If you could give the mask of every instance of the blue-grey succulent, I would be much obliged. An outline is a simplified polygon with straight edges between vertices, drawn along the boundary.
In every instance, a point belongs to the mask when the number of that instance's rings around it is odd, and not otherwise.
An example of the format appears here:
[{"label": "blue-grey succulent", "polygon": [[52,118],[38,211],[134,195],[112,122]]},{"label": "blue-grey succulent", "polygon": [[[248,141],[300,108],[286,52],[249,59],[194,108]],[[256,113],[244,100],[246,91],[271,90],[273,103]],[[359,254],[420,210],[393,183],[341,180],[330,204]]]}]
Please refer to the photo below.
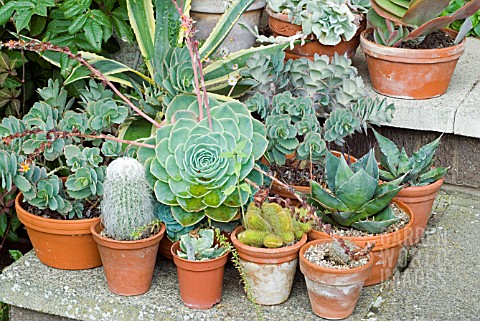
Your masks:
[{"label": "blue-grey succulent", "polygon": [[200,229],[197,234],[193,236],[189,234],[184,235],[180,237],[180,249],[176,254],[181,258],[193,261],[201,261],[213,259],[217,258],[227,253],[227,249],[217,244],[214,245],[214,240],[215,238],[213,229]]}]

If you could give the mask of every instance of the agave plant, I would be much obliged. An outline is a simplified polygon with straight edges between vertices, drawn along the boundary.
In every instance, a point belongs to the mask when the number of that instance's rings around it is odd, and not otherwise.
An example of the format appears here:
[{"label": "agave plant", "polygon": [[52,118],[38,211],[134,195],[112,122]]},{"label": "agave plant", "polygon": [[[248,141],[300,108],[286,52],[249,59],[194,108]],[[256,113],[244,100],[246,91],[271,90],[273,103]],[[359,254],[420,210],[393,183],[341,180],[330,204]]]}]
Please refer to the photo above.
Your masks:
[{"label": "agave plant", "polygon": [[[368,13],[367,19],[369,23],[374,29],[375,42],[387,46],[398,46],[402,43],[408,41],[421,41],[427,35],[458,20],[468,19],[478,11],[480,10],[480,0],[473,0],[468,2],[456,11],[448,15],[440,17],[441,13],[450,5],[450,0],[425,0],[403,1],[381,0],[372,0],[372,7]],[[472,23],[464,23],[454,43],[459,43],[469,31],[472,27]],[[414,29],[410,32],[405,27]],[[401,26],[395,28],[394,23]]]},{"label": "agave plant", "polygon": [[412,186],[422,186],[430,184],[442,178],[446,173],[449,168],[439,167],[433,167],[434,161],[434,156],[437,148],[440,142],[441,136],[432,142],[423,146],[409,158],[404,148],[400,151],[394,143],[374,130],[374,133],[380,148],[381,156],[380,161],[382,168],[379,172],[380,178],[385,181],[391,181],[403,177],[403,184],[408,184]]},{"label": "agave plant", "polygon": [[325,167],[326,187],[314,181],[311,181],[312,192],[310,202],[318,209],[318,213],[326,222],[345,227],[352,227],[370,233],[380,233],[399,220],[394,214],[390,204],[392,200],[400,190],[403,177],[386,183],[379,183],[379,169],[372,149],[368,154],[349,166],[343,157],[338,158],[329,152],[327,154]]},{"label": "agave plant", "polygon": [[177,253],[178,257],[193,261],[199,261],[212,259],[217,258],[223,255],[227,252],[227,249],[223,247],[219,247],[218,244],[214,244],[214,229],[201,229],[196,233],[191,233],[181,236],[180,241],[180,249]]}]

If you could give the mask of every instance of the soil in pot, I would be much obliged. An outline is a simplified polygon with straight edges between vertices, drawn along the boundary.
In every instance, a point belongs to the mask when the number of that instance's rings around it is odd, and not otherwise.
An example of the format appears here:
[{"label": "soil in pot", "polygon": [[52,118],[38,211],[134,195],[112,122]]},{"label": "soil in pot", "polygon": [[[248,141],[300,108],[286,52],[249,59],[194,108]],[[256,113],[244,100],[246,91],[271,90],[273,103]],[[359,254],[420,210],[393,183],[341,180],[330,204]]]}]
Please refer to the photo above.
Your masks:
[{"label": "soil in pot", "polygon": [[23,201],[23,196],[20,192],[15,201],[15,206],[19,220],[24,224],[38,259],[44,264],[58,269],[75,270],[88,269],[101,266],[102,264],[96,243],[93,239],[90,229],[91,225],[100,221],[100,217],[92,218],[71,220],[47,218],[32,214],[25,210],[26,205]]},{"label": "soil in pot", "polygon": [[231,235],[231,240],[237,251],[240,258],[240,262],[246,273],[246,279],[250,286],[252,296],[256,303],[263,305],[276,305],[285,302],[288,298],[290,294],[297,265],[298,265],[298,254],[300,247],[306,243],[307,239],[305,234],[300,241],[288,246],[274,249],[260,248],[249,246],[242,243],[238,240],[237,236],[244,228],[240,226],[235,229]]},{"label": "soil in pot", "polygon": [[100,253],[109,290],[116,294],[128,296],[144,294],[150,289],[158,250],[159,243],[163,237],[165,232],[165,225],[161,224],[161,230],[155,234],[147,238],[134,241],[118,241],[102,235],[103,228],[100,221],[90,227],[93,237],[97,244]]},{"label": "soil in pot", "polygon": [[312,241],[302,246],[300,252],[300,270],[304,274],[311,306],[314,313],[321,317],[329,319],[342,319],[346,318],[352,314],[355,308],[365,281],[370,276],[374,262],[372,254],[357,261],[353,261],[346,264],[340,264],[335,260],[331,260],[331,239],[325,239]]},{"label": "soil in pot", "polygon": [[420,242],[421,239],[424,234],[431,212],[434,201],[439,192],[444,181],[443,178],[431,184],[424,186],[414,186],[403,188],[394,199],[401,201],[409,206],[414,214],[415,220],[412,227],[413,233],[411,237],[407,239],[405,245],[414,245]]},{"label": "soil in pot", "polygon": [[[401,250],[406,241],[411,237],[413,232],[412,228],[415,220],[415,217],[410,207],[401,201],[396,200],[394,210],[397,216],[400,209],[404,218],[390,227],[385,233],[374,235],[363,232],[353,229],[335,228],[331,233],[336,236],[352,241],[362,247],[369,243],[376,243],[372,252],[374,261],[371,276],[365,281],[365,286],[374,285],[388,280],[393,273]],[[313,229],[308,233],[309,240],[324,239],[329,236],[324,232]],[[408,216],[408,221],[405,217]]]},{"label": "soil in pot", "polygon": [[178,257],[176,254],[180,247],[179,240],[171,246],[171,253],[174,262],[177,268],[177,272],[179,285],[180,295],[185,306],[194,309],[209,309],[221,301],[222,296],[224,268],[229,256],[228,252],[221,256],[215,259],[202,261],[191,261]]}]

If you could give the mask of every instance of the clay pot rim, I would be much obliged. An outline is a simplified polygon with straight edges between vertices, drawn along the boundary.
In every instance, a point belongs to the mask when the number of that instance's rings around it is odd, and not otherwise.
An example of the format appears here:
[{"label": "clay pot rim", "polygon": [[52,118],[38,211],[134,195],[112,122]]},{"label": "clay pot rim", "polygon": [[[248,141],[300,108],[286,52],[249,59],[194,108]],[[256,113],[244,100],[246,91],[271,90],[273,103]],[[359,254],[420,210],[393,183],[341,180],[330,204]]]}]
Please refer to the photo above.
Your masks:
[{"label": "clay pot rim", "polygon": [[[179,257],[175,251],[173,249],[177,247],[180,248],[180,241],[177,241],[172,244],[170,251],[174,259],[174,262],[177,266],[178,261],[183,266],[181,267],[185,269],[184,263],[188,265],[193,264],[200,268],[202,270],[204,270],[200,267],[207,265],[218,265],[214,263],[216,263],[220,266],[225,264],[228,260],[228,256],[230,253],[230,251],[227,251],[226,253],[219,257],[212,259],[205,260],[199,261],[193,261],[189,260]],[[211,270],[209,269],[204,269],[207,270]]]},{"label": "clay pot rim", "polygon": [[300,240],[295,243],[291,245],[278,248],[271,249],[265,248],[260,248],[247,245],[240,242],[236,236],[240,232],[244,230],[243,226],[237,226],[231,234],[232,243],[236,246],[241,247],[245,251],[252,252],[250,253],[258,254],[263,256],[268,255],[282,256],[283,255],[287,256],[294,252],[298,251],[306,242],[307,238],[307,234],[304,234]]},{"label": "clay pot rim", "polygon": [[[288,14],[280,13],[273,11],[273,10],[268,4],[265,9],[265,10],[267,13],[267,15],[273,18],[286,22],[293,24],[291,19],[288,19]],[[363,14],[355,13],[351,13],[355,16],[362,17],[361,21],[362,20],[363,20],[364,15]],[[301,28],[301,25],[297,25],[300,26]]]},{"label": "clay pot rim", "polygon": [[[48,233],[55,234],[65,234],[63,233],[57,233],[55,232],[67,230],[66,229],[75,230],[75,233],[82,234],[90,234],[90,226],[95,222],[100,222],[100,217],[91,218],[87,218],[67,220],[61,220],[50,218],[43,217],[30,213],[23,208],[21,204],[23,200],[23,196],[22,192],[19,192],[15,199],[15,207],[21,210],[17,210],[17,215],[22,223],[26,225],[41,231],[48,230]],[[67,233],[72,235],[72,230]]]},{"label": "clay pot rim", "polygon": [[117,249],[135,249],[147,247],[158,242],[163,238],[166,228],[165,224],[161,222],[161,227],[160,231],[156,234],[144,239],[131,241],[121,241],[105,237],[100,235],[97,231],[97,227],[99,227],[99,231],[102,231],[104,229],[102,225],[101,220],[90,226],[90,230],[95,241],[99,244],[106,247]]},{"label": "clay pot rim", "polygon": [[444,177],[443,177],[438,180],[434,182],[427,185],[421,186],[414,186],[404,187],[404,188],[400,190],[396,197],[418,197],[427,195],[434,194],[440,189],[445,180]]},{"label": "clay pot rim", "polygon": [[367,264],[355,268],[345,269],[338,269],[320,266],[306,259],[304,256],[305,253],[311,246],[324,243],[332,243],[332,239],[328,239],[318,239],[310,241],[302,246],[299,252],[299,258],[302,263],[310,268],[322,273],[341,275],[345,275],[358,273],[368,269],[372,267],[374,262],[373,251],[369,253],[369,259]]},{"label": "clay pot rim", "polygon": [[[390,60],[391,59],[397,62],[422,63],[431,63],[431,64],[443,61],[443,60],[448,61],[458,58],[465,52],[466,37],[458,44],[450,47],[430,49],[415,49],[390,47],[381,45],[367,39],[366,36],[374,31],[371,27],[361,32],[360,37],[360,45],[364,53],[378,58],[380,57],[386,60]],[[440,29],[446,32],[450,35],[455,35],[459,32],[445,28]],[[398,61],[398,58],[406,60],[404,61]]]},{"label": "clay pot rim", "polygon": [[[222,7],[217,10],[213,11],[208,11],[202,10],[204,11],[199,11],[201,6],[197,4],[196,6],[195,4],[196,2],[200,3],[201,2],[206,2],[204,1],[200,1],[196,0],[198,1],[192,1],[191,7],[191,11],[200,13],[205,14],[223,14],[226,10],[226,9]],[[266,0],[257,0],[244,12],[259,10],[265,7],[266,3]]]}]

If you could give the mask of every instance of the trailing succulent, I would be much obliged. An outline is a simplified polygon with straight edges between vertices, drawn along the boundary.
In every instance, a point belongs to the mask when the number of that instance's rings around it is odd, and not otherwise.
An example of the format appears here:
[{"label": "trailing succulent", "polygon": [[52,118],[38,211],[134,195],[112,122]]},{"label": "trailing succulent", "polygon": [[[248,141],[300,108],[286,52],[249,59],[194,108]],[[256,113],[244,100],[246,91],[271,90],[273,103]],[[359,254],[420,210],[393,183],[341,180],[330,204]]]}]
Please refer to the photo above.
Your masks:
[{"label": "trailing succulent", "polygon": [[[304,234],[309,232],[311,228],[311,223],[307,222],[301,222],[293,217],[290,208],[283,207],[279,204],[274,202],[265,202],[258,207],[255,202],[251,202],[246,212],[243,225],[245,230],[238,234],[238,240],[242,243],[247,245],[256,247],[277,248],[289,245],[296,241],[300,240]],[[306,210],[296,208],[294,209],[297,214]]]},{"label": "trailing succulent", "polygon": [[394,143],[374,130],[375,136],[379,145],[381,154],[380,163],[382,167],[379,171],[380,178],[385,181],[392,181],[403,177],[402,183],[412,186],[422,186],[430,184],[442,178],[446,173],[449,168],[439,167],[433,167],[435,154],[436,150],[439,145],[441,136],[432,142],[423,146],[410,157],[406,153],[404,148],[400,151]]},{"label": "trailing succulent", "polygon": [[[253,94],[245,102],[250,111],[257,113],[267,126],[267,137],[269,142],[267,156],[271,162],[281,165],[285,163],[286,155],[296,152],[297,160],[310,160],[319,164],[324,158],[328,141],[342,146],[344,138],[358,131],[366,130],[369,123],[379,125],[392,120],[394,107],[385,100],[366,98],[366,92],[362,81],[348,58],[336,55],[332,60],[325,56],[315,56],[313,61],[304,58],[283,63],[284,52],[268,58],[254,54],[246,63],[249,68],[239,73],[247,77],[246,83],[252,86]],[[327,118],[321,126],[318,118]]]},{"label": "trailing succulent", "polygon": [[140,148],[137,156],[145,165],[150,186],[154,191],[158,202],[171,206],[173,217],[183,226],[192,226],[207,217],[215,221],[228,222],[236,217],[239,207],[247,202],[250,189],[245,182],[246,178],[261,185],[262,175],[253,169],[255,161],[263,155],[268,143],[265,137],[265,127],[258,121],[252,118],[244,104],[234,101],[220,103],[214,99],[210,99],[211,129],[208,117],[198,122],[199,107],[196,96],[176,96],[167,110],[166,118],[167,124],[157,130],[155,137],[146,141],[155,145],[156,149]]},{"label": "trailing succulent", "polygon": [[193,261],[200,261],[214,259],[220,257],[226,253],[227,249],[216,244],[214,246],[214,241],[215,237],[213,229],[199,229],[201,230],[191,232],[180,237],[180,249],[176,254],[181,258]]},{"label": "trailing succulent", "polygon": [[351,40],[358,30],[361,18],[355,18],[355,14],[366,13],[370,7],[369,1],[325,0],[304,1],[300,0],[267,0],[268,4],[273,11],[279,13],[287,13],[293,24],[301,25],[303,33],[307,35],[313,34],[317,38],[319,42],[325,45],[336,45],[343,40]]},{"label": "trailing succulent", "polygon": [[[67,93],[58,83],[50,80],[48,86],[37,91],[43,100],[34,104],[30,111],[21,120],[12,116],[3,119],[0,125],[0,166],[1,186],[9,191],[13,185],[17,186],[28,203],[40,209],[50,209],[70,218],[82,217],[84,201],[103,195],[103,181],[105,172],[104,157],[116,157],[121,150],[120,145],[115,142],[103,143],[102,147],[97,147],[100,142],[92,141],[92,147],[84,147],[78,135],[104,131],[111,132],[112,127],[123,122],[127,115],[127,108],[112,99],[113,93],[92,81],[88,90],[81,90],[83,104],[85,109],[73,110],[74,100],[67,101]],[[59,177],[60,173],[67,178],[64,183]]]},{"label": "trailing succulent", "polygon": [[454,43],[459,43],[472,28],[471,17],[480,10],[480,0],[473,0],[468,2],[464,5],[454,12],[444,16],[440,16],[445,9],[449,6],[450,0],[427,0],[405,1],[381,0],[372,0],[372,7],[369,11],[367,17],[368,22],[374,29],[374,38],[375,42],[382,45],[398,47],[404,42],[410,41],[419,42],[423,41],[425,36],[450,24],[456,21],[465,19],[470,21],[468,23],[464,23]]},{"label": "trailing succulent", "polygon": [[385,183],[379,182],[379,169],[372,150],[367,154],[349,166],[343,157],[338,158],[329,152],[327,153],[325,166],[326,186],[311,180],[312,193],[310,203],[318,209],[317,214],[321,216],[325,222],[345,227],[350,227],[370,233],[380,233],[399,220],[394,214],[390,205],[391,201],[402,188],[401,184],[404,177]]}]

